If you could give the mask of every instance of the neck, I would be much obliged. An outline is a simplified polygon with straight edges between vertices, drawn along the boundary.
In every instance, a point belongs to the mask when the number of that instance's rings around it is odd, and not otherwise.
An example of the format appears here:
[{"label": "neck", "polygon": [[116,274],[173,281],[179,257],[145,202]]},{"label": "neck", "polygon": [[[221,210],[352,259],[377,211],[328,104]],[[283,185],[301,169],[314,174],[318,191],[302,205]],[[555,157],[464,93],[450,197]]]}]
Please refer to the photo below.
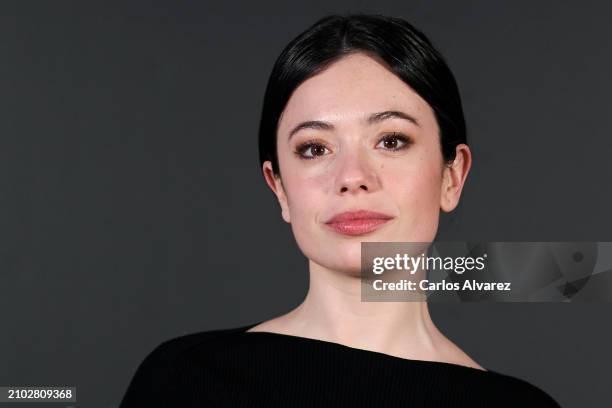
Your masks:
[{"label": "neck", "polygon": [[357,348],[365,349],[408,358],[423,359],[434,359],[436,352],[444,343],[446,339],[435,326],[430,316],[426,301],[382,302],[361,302],[361,280],[359,276],[353,276],[328,269],[310,261],[310,282],[308,294],[302,303],[283,318],[284,329],[291,334],[334,342]]}]

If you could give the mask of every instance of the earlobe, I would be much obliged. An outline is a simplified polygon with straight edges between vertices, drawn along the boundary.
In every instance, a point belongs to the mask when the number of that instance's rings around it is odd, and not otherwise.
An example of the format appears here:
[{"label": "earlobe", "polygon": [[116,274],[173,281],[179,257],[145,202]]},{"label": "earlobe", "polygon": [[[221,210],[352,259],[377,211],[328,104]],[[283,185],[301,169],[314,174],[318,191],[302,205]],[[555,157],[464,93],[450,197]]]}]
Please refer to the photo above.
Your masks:
[{"label": "earlobe", "polygon": [[282,183],[282,179],[278,176],[274,174],[271,163],[270,161],[265,161],[262,168],[266,182],[270,188],[276,196],[278,201],[281,208],[281,215],[285,222],[290,223],[290,215],[289,208],[286,195]]}]

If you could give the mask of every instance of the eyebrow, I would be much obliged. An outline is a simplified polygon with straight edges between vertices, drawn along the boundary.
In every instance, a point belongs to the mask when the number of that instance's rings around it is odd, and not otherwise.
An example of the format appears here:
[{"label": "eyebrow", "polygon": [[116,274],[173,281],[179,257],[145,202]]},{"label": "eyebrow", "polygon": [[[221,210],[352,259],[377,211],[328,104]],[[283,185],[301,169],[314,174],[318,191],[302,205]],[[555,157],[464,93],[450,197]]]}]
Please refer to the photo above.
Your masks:
[{"label": "eyebrow", "polygon": [[[391,110],[374,113],[367,117],[366,122],[369,125],[382,122],[382,121],[390,119],[403,119],[408,121],[419,127],[421,126],[416,118],[402,111]],[[334,126],[330,123],[316,120],[302,122],[297,125],[290,131],[288,140],[290,140],[292,136],[301,130],[305,129],[326,130],[333,130]]]}]

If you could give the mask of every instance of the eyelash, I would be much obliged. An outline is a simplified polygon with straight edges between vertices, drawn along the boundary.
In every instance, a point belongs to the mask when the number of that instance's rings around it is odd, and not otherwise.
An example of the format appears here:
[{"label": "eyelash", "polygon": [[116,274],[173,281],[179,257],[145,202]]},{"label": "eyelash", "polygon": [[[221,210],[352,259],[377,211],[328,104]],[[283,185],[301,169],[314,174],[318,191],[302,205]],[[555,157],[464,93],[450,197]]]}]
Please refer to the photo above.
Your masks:
[{"label": "eyelash", "polygon": [[[394,152],[402,150],[408,148],[412,144],[412,140],[408,137],[402,133],[395,132],[384,136],[380,139],[378,143],[383,141],[396,140],[403,142],[403,145],[399,147],[390,149],[384,149]],[[296,147],[295,154],[300,158],[306,160],[311,160],[321,156],[304,156],[304,153],[309,149],[313,147],[321,147],[326,148],[322,144],[314,142],[309,141],[301,144]]]}]

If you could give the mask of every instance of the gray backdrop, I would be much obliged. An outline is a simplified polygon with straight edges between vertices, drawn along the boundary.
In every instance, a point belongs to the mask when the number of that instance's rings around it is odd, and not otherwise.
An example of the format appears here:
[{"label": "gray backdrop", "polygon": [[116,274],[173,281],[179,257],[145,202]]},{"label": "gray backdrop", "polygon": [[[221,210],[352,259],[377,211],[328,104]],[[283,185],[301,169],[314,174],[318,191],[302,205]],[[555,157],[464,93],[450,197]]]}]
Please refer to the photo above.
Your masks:
[{"label": "gray backdrop", "polygon": [[[0,309],[3,317],[0,332],[0,385],[76,385],[79,407],[116,407],[139,363],[161,341],[190,332],[250,324],[286,312],[301,301],[307,290],[307,264],[263,179],[257,157],[257,129],[265,84],[274,60],[287,42],[317,19],[331,12],[364,11],[404,17],[423,30],[447,58],[462,92],[474,162],[454,223],[444,225],[441,239],[501,241],[612,241],[610,214],[611,91],[612,53],[608,6],[586,2],[388,1],[373,3],[334,0],[317,4],[183,1],[123,2],[119,6],[88,2],[22,2],[10,9],[4,2],[0,25],[1,84],[0,157]],[[612,331],[609,326],[612,304],[431,304],[434,320],[444,332],[484,366],[531,381],[553,395],[565,407],[600,407],[609,404]]]}]

